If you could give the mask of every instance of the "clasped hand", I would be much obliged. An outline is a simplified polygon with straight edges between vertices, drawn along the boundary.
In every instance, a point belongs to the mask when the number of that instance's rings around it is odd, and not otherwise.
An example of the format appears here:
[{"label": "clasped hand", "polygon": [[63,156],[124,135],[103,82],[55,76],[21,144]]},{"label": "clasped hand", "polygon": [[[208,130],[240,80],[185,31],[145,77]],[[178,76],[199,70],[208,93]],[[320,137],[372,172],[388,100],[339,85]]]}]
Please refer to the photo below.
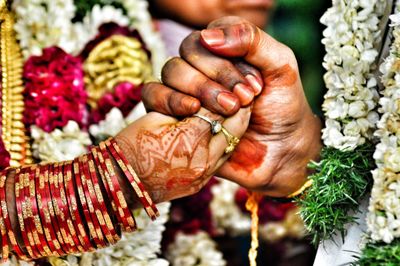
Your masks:
[{"label": "clasped hand", "polygon": [[[150,83],[145,86],[143,93],[143,101],[148,111],[156,111],[145,117],[140,122],[142,130],[127,133],[121,132],[122,137],[134,136],[139,144],[131,154],[137,154],[135,167],[141,177],[152,176],[149,186],[158,201],[166,200],[191,194],[201,188],[215,172],[219,176],[233,181],[249,189],[258,191],[273,197],[284,197],[301,187],[307,175],[307,163],[312,159],[317,159],[320,149],[320,121],[313,114],[304,95],[296,59],[292,51],[249,22],[237,17],[225,17],[211,23],[206,30],[193,32],[182,43],[180,49],[180,57],[173,58],[167,62],[162,71],[162,83]],[[224,126],[234,135],[242,139],[230,157],[222,153],[227,144],[222,134],[212,136],[209,124],[191,116],[199,112],[215,120],[225,121]],[[180,133],[184,132],[180,138],[174,138],[174,130],[182,126]],[[169,116],[190,117],[181,122]],[[145,127],[148,133],[142,132]]]}]

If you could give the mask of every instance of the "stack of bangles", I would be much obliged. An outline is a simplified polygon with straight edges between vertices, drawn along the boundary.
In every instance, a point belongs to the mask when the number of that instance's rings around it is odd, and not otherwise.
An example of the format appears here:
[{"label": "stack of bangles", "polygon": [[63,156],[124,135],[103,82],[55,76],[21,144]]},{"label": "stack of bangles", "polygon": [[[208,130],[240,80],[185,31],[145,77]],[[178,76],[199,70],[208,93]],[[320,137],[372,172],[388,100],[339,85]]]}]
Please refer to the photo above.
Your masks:
[{"label": "stack of bangles", "polygon": [[[159,215],[158,210],[133,169],[125,157],[114,139],[110,139],[93,148],[91,152],[74,160],[61,163],[33,165],[15,169],[9,168],[0,173],[0,224],[2,244],[2,261],[6,261],[10,254],[10,248],[21,260],[31,260],[51,256],[62,256],[67,254],[87,252],[114,244],[120,239],[122,231],[131,232],[136,230],[136,223],[119,183],[117,173],[123,174],[133,189],[148,215],[153,221]],[[18,241],[12,227],[6,200],[6,179],[11,170],[15,172],[15,192],[17,219],[22,241]]]}]

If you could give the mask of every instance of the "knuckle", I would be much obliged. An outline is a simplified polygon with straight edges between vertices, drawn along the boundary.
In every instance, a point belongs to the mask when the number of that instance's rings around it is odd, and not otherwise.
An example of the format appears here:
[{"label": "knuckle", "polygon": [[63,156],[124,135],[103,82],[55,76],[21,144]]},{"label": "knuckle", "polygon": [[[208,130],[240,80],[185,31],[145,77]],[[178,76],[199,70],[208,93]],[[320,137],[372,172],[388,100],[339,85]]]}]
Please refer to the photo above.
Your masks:
[{"label": "knuckle", "polygon": [[173,72],[174,67],[178,65],[181,61],[182,59],[178,57],[174,57],[170,59],[165,63],[165,64],[162,69],[161,76],[162,81],[164,82],[168,80],[171,76],[170,74]]},{"label": "knuckle", "polygon": [[180,55],[185,58],[191,54],[192,54],[193,50],[193,49],[200,38],[200,31],[194,31],[183,40],[180,46],[179,51]]},{"label": "knuckle", "polygon": [[224,60],[218,64],[218,65],[216,69],[215,76],[215,81],[225,86],[230,89],[231,89],[238,83],[243,83],[245,82],[238,72],[234,67],[234,66],[231,62]]},{"label": "knuckle", "polygon": [[158,83],[152,82],[144,84],[144,85],[142,89],[142,101],[143,101],[145,105],[149,103],[151,103],[152,99],[154,99],[153,94],[154,90],[154,86]]}]

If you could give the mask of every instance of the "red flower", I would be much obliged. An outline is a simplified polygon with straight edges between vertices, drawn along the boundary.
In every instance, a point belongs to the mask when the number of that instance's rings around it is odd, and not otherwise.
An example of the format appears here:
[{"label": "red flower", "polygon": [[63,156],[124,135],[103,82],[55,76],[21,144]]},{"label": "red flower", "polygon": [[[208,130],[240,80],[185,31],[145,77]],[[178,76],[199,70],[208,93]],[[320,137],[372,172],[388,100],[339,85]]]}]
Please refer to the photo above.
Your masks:
[{"label": "red flower", "polygon": [[113,92],[109,92],[104,94],[100,100],[98,101],[98,105],[97,109],[93,110],[91,114],[91,123],[97,123],[105,118],[105,116],[113,107],[117,107],[121,111],[124,116],[127,116],[131,110],[135,107],[137,103],[141,101],[141,93],[143,85],[142,84],[137,86],[131,83],[127,82],[122,82],[115,86]]},{"label": "red flower", "polygon": [[57,128],[65,126],[69,120],[75,121],[83,127],[87,126],[87,111],[86,106],[87,94],[84,88],[82,63],[79,59],[68,54],[58,47],[51,47],[43,50],[43,55],[30,57],[25,64],[24,69],[25,89],[24,93],[25,101],[25,106],[24,121],[27,126],[36,125],[45,131],[50,132]]},{"label": "red flower", "polygon": [[[2,170],[9,166],[10,160],[10,155],[6,149],[3,142],[0,136],[0,170]],[[1,133],[1,129],[0,131]]]}]

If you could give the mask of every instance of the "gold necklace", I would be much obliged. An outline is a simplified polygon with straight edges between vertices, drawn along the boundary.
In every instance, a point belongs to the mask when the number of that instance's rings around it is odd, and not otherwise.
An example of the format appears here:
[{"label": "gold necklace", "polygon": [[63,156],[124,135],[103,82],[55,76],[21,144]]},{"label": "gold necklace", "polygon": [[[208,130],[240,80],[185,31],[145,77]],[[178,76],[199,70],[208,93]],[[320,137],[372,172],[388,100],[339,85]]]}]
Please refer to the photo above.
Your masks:
[{"label": "gold necklace", "polygon": [[22,78],[23,64],[23,60],[20,48],[16,39],[14,29],[14,19],[13,15],[8,8],[6,0],[1,0],[0,5],[0,52],[1,70],[2,110],[2,130],[1,134],[5,147],[10,154],[10,166],[15,167],[32,163],[32,155],[30,147],[30,141],[23,123],[24,102],[23,97],[23,90],[24,90]]}]

